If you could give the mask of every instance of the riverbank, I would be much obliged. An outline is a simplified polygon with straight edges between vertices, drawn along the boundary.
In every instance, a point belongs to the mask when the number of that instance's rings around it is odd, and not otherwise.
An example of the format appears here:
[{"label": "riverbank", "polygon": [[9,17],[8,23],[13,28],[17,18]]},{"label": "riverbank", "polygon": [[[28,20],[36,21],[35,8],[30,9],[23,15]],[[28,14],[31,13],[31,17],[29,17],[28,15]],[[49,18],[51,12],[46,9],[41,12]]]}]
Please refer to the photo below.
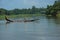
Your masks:
[{"label": "riverbank", "polygon": [[18,18],[24,17],[22,18],[29,17],[40,16],[42,14],[20,14],[18,15],[0,15],[0,20],[5,18],[5,16],[7,16],[9,18],[17,18],[20,17]]}]

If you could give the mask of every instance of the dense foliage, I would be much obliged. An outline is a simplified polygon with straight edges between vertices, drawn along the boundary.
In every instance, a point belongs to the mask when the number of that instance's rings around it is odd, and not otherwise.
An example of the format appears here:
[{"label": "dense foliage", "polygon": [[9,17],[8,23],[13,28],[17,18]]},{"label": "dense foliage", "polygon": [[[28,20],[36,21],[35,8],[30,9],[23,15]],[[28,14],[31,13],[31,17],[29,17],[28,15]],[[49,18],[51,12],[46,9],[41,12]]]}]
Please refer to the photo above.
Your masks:
[{"label": "dense foliage", "polygon": [[55,3],[54,4],[49,6],[48,4],[46,14],[49,15],[55,16],[60,13],[60,1],[55,1]]},{"label": "dense foliage", "polygon": [[13,15],[24,14],[31,14],[42,13],[40,12],[45,10],[45,8],[37,8],[34,6],[31,7],[33,8],[23,9],[18,9],[8,10],[1,8],[0,9],[0,15]]}]

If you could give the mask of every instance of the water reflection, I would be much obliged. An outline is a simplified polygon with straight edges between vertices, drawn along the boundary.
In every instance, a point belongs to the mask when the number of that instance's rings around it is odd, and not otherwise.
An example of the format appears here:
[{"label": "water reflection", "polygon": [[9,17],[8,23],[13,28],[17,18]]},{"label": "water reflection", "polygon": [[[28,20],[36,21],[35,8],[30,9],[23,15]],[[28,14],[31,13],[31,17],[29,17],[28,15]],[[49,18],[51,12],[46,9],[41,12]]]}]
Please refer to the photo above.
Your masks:
[{"label": "water reflection", "polygon": [[56,18],[55,20],[56,24],[60,24],[60,18]]},{"label": "water reflection", "polygon": [[6,24],[12,23],[10,22],[6,22]]}]

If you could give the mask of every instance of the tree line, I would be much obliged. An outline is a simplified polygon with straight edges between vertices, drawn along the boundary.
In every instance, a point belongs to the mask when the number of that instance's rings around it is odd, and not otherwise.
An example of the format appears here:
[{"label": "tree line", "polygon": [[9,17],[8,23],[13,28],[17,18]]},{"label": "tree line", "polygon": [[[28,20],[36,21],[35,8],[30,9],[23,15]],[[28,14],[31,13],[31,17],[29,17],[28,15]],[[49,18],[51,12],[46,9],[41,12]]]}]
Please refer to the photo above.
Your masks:
[{"label": "tree line", "polygon": [[45,8],[37,8],[34,6],[31,7],[33,8],[23,9],[17,9],[9,10],[2,8],[0,8],[0,15],[13,15],[24,14],[34,14],[41,13],[41,11],[45,11],[47,9]]},{"label": "tree line", "polygon": [[0,15],[12,15],[25,14],[32,14],[45,13],[47,15],[57,16],[55,15],[60,14],[60,0],[57,1],[55,1],[53,5],[47,5],[47,8],[37,8],[34,6],[31,7],[33,8],[23,9],[17,9],[9,10],[2,8],[0,8]]}]

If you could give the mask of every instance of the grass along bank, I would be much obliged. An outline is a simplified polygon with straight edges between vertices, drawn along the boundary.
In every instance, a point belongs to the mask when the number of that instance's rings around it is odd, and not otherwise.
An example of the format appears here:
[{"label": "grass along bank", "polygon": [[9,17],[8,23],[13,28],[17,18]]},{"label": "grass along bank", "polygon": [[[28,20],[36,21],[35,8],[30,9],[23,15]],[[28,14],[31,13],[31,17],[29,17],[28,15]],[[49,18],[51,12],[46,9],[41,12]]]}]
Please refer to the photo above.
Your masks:
[{"label": "grass along bank", "polygon": [[18,18],[19,16],[19,18],[23,17],[24,18],[29,17],[40,16],[42,14],[18,14],[20,15],[0,15],[0,19],[5,19],[5,16],[7,16],[9,18]]}]

